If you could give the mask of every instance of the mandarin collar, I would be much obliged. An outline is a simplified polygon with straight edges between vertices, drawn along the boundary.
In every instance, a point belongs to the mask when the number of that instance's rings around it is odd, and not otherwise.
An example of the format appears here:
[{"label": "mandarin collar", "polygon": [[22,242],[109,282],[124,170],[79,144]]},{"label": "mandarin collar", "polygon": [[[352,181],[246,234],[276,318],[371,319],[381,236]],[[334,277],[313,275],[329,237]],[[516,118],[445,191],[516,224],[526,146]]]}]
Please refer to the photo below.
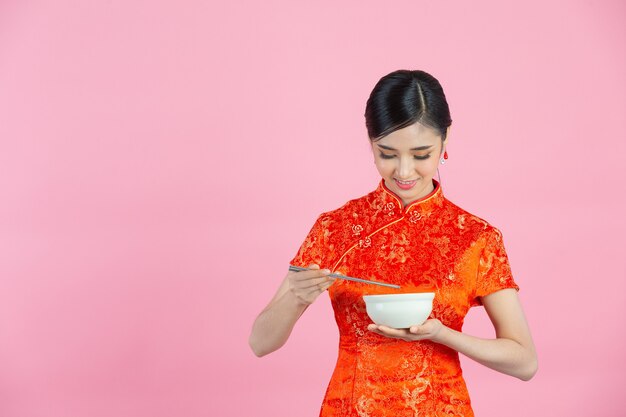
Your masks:
[{"label": "mandarin collar", "polygon": [[381,179],[375,192],[381,203],[381,207],[384,212],[391,216],[395,216],[395,213],[406,214],[416,212],[423,214],[430,213],[443,205],[444,198],[442,188],[439,182],[432,178],[434,190],[427,195],[404,206],[400,197],[388,188],[385,184],[384,179]]}]

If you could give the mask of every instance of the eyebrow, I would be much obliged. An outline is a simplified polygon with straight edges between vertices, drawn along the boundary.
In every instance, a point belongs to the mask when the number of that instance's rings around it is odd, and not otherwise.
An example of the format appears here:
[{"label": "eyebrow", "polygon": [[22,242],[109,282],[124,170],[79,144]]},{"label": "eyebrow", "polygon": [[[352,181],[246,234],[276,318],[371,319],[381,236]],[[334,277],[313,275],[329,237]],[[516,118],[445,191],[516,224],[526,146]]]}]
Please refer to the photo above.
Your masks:
[{"label": "eyebrow", "polygon": [[[409,149],[413,151],[425,150],[430,148],[434,145],[430,145],[426,146],[422,146]],[[397,149],[388,146],[377,144],[377,146],[384,149],[393,151],[397,151]]]}]

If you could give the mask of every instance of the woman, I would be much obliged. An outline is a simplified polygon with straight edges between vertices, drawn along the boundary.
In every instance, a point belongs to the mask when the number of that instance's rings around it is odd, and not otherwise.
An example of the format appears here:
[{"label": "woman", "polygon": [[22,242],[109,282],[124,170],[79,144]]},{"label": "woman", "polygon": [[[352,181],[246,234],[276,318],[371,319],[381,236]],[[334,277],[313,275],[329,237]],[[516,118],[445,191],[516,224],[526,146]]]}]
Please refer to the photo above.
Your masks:
[{"label": "woman", "polygon": [[[367,195],[350,201],[337,209],[320,215],[291,263],[297,266],[308,266],[311,270],[288,273],[273,298],[254,323],[249,342],[256,355],[263,356],[281,347],[287,340],[298,318],[321,293],[328,289],[340,333],[340,345],[337,363],[323,401],[320,416],[474,416],[460,366],[459,352],[491,369],[528,381],[537,371],[536,352],[517,292],[519,288],[513,279],[500,231],[484,220],[460,208],[445,198],[440,183],[433,178],[447,157],[446,147],[451,123],[449,109],[442,87],[434,77],[423,71],[397,70],[380,79],[368,99],[365,116],[375,164],[382,178],[376,189]],[[366,313],[362,295],[391,292],[388,288],[330,278],[331,271],[351,276],[400,284],[403,292],[416,292],[430,287],[435,291],[432,314],[425,323],[405,329],[394,329],[373,324]],[[495,329],[496,339],[482,339],[461,332],[463,321],[469,307],[483,305]]]}]

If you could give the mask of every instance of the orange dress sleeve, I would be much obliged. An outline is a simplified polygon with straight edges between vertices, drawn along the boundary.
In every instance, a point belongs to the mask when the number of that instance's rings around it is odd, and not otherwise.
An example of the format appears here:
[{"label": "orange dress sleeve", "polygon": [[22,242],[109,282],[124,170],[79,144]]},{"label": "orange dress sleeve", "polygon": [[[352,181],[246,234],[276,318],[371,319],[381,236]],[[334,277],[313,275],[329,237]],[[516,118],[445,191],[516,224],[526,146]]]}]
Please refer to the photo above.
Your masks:
[{"label": "orange dress sleeve", "polygon": [[474,296],[473,295],[471,306],[479,306],[483,304],[481,298],[502,289],[513,288],[519,291],[519,287],[514,280],[503,240],[502,234],[498,228],[491,227],[486,230],[487,235],[485,245],[480,256],[478,265]]},{"label": "orange dress sleeve", "polygon": [[324,229],[322,225],[322,214],[316,220],[294,257],[291,259],[290,264],[296,266],[307,267],[311,264],[315,264],[319,265],[321,269],[331,267],[327,265],[327,252],[325,244],[325,236]]}]

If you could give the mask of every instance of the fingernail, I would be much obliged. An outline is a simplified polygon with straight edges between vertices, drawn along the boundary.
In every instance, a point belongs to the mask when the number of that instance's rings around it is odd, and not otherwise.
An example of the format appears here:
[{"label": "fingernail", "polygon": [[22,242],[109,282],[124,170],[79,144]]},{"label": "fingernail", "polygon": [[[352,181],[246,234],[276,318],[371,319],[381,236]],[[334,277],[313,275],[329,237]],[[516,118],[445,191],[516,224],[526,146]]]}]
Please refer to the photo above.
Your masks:
[{"label": "fingernail", "polygon": [[325,274],[330,274],[330,270],[328,269],[324,269],[322,272]]}]

